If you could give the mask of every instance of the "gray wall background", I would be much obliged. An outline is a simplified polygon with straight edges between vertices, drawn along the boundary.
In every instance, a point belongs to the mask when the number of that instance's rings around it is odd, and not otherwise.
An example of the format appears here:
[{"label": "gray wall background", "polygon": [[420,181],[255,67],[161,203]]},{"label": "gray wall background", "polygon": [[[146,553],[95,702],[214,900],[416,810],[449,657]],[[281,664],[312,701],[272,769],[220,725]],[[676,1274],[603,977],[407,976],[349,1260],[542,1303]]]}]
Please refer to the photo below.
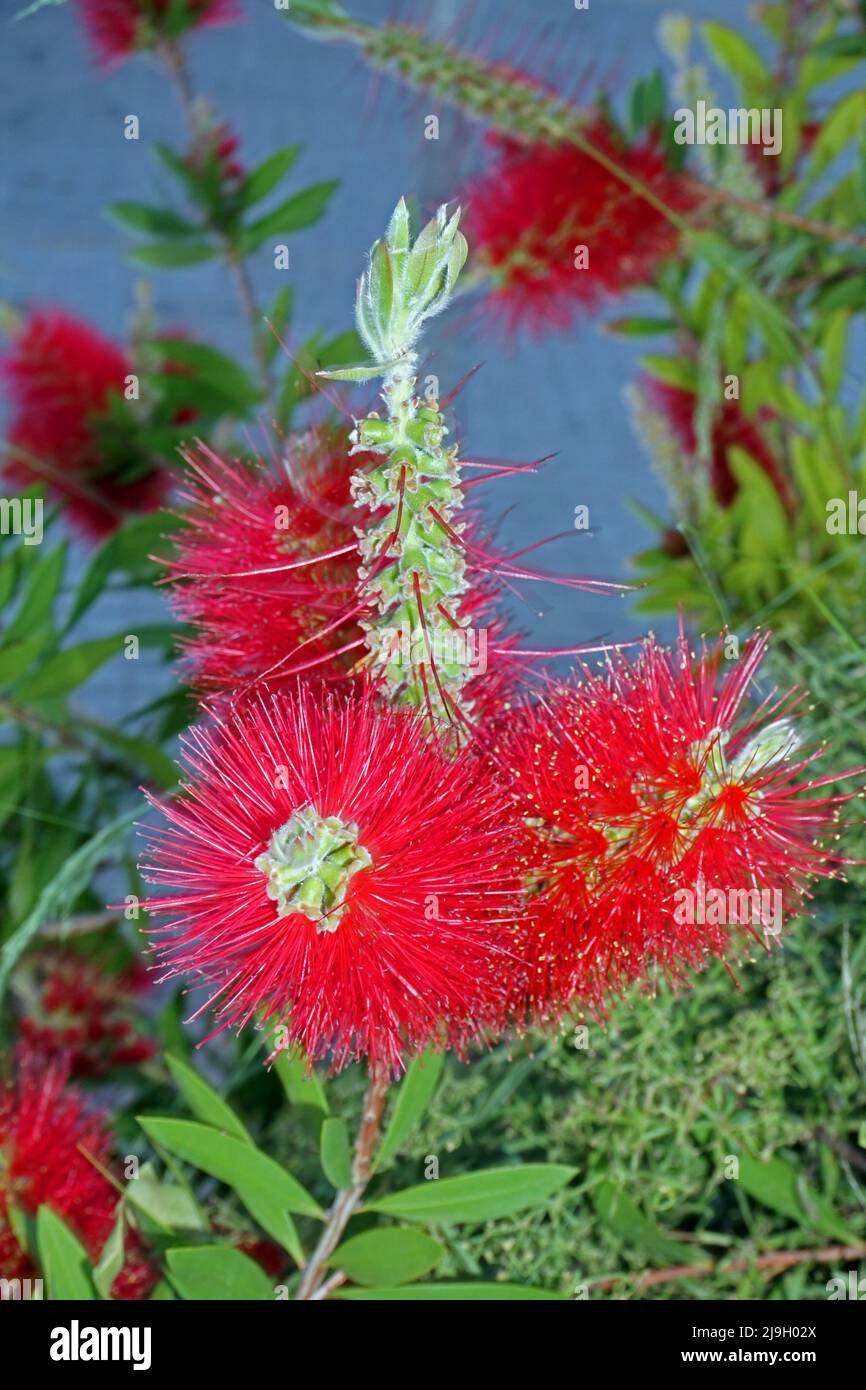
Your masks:
[{"label": "gray wall background", "polygon": [[[111,199],[160,197],[163,179],[150,151],[154,140],[183,144],[181,116],[164,73],[155,61],[139,58],[107,75],[95,70],[78,20],[69,2],[15,23],[25,0],[0,0],[3,78],[0,93],[4,154],[1,185],[0,296],[17,304],[58,303],[123,338],[141,271],[124,261],[125,237],[99,211]],[[350,48],[310,41],[294,32],[268,0],[240,0],[244,22],[191,35],[186,45],[193,82],[241,136],[240,156],[249,167],[280,145],[300,141],[305,148],[293,174],[297,184],[334,176],[342,182],[323,223],[291,240],[296,342],[316,328],[337,332],[350,324],[354,285],[367,247],[382,231],[399,194],[414,193],[426,211],[459,190],[483,156],[477,132],[462,119],[442,113],[439,142],[423,140],[424,115],[438,108],[387,79],[375,80]],[[572,332],[508,344],[458,311],[430,334],[431,369],[452,384],[479,361],[485,364],[459,400],[459,422],[470,455],[526,460],[556,451],[559,457],[540,474],[479,488],[505,547],[515,550],[571,526],[575,504],[588,504],[594,535],[575,534],[537,556],[547,568],[613,578],[628,577],[628,557],[647,542],[648,532],[625,508],[630,496],[663,510],[665,501],[631,430],[621,392],[636,374],[640,347],[602,332],[597,321],[583,320]],[[350,0],[349,9],[370,20],[395,16],[423,23],[517,63],[585,100],[602,84],[620,104],[634,79],[664,60],[654,35],[658,19],[673,8],[739,25],[747,14],[746,0],[693,0],[685,7],[654,0],[591,0],[589,11],[575,11],[572,0],[409,0],[397,7],[385,0]],[[210,265],[152,275],[153,302],[160,319],[247,358],[247,333],[224,269]],[[600,634],[626,639],[646,629],[624,600],[529,585],[515,615],[535,646],[569,646]],[[159,617],[161,599],[107,599],[93,619],[104,631]],[[144,669],[125,668],[93,684],[99,699],[118,711],[141,698]],[[270,300],[281,282],[266,249],[255,257],[253,275],[261,300]],[[123,118],[133,112],[141,121],[140,142],[123,139]],[[82,564],[87,553],[78,547],[72,564]]]}]

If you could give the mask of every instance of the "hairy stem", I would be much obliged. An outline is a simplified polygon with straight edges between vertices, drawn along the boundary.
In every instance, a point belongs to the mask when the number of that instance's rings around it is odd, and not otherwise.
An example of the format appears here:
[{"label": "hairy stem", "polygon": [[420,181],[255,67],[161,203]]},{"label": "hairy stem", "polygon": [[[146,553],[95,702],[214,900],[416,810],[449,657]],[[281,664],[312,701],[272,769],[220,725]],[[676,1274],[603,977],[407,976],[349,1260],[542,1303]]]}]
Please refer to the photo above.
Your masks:
[{"label": "hairy stem", "polygon": [[[350,1219],[359,1206],[369,1181],[374,1153],[380,1130],[388,1089],[388,1078],[386,1072],[372,1073],[365,1099],[354,1151],[351,1186],[339,1191],[330,1210],[320,1239],[304,1270],[294,1299],[308,1302],[316,1297],[324,1278],[327,1262],[335,1250]],[[336,1273],[327,1283],[334,1288],[338,1282]]]}]

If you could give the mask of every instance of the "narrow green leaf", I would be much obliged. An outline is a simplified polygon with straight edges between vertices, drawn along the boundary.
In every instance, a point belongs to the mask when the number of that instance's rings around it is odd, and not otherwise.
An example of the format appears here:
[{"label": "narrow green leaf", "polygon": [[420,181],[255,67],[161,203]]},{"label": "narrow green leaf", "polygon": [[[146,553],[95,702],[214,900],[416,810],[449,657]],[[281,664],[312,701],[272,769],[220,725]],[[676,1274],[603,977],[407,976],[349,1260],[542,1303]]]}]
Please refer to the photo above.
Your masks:
[{"label": "narrow green leaf", "polygon": [[293,302],[293,293],[291,285],[285,285],[277,294],[267,314],[268,323],[263,324],[261,331],[265,357],[269,363],[273,361],[280,349],[279,338],[283,337],[292,312]]},{"label": "narrow green leaf", "polygon": [[241,1120],[217,1092],[183,1061],[173,1055],[166,1055],[166,1063],[173,1078],[193,1113],[200,1121],[249,1144],[253,1143],[251,1136]]},{"label": "narrow green leaf", "polygon": [[184,1299],[200,1301],[272,1301],[274,1296],[274,1287],[258,1264],[242,1252],[225,1245],[203,1245],[186,1248],[182,1247],[168,1250],[166,1258],[171,1280]]},{"label": "narrow green leaf", "polygon": [[314,1069],[307,1070],[305,1060],[297,1053],[282,1049],[276,1055],[272,1063],[272,1067],[279,1079],[290,1102],[297,1105],[317,1109],[328,1115],[330,1109],[323,1084]]},{"label": "narrow green leaf", "polygon": [[747,1154],[740,1154],[738,1158],[739,1166],[739,1180],[750,1195],[769,1208],[832,1239],[846,1243],[856,1243],[856,1233],[834,1213],[827,1201],[802,1180],[793,1166],[777,1155],[763,1162]]},{"label": "narrow green leaf", "polygon": [[368,1231],[351,1238],[338,1247],[327,1261],[329,1265],[342,1271],[355,1283],[370,1286],[404,1285],[420,1278],[434,1268],[446,1253],[444,1248],[430,1236],[420,1231],[396,1228],[381,1228]]},{"label": "narrow green leaf", "polygon": [[205,344],[184,339],[163,339],[151,340],[151,346],[163,352],[166,360],[173,365],[187,369],[198,378],[215,388],[243,408],[256,404],[260,398],[261,392],[249,373],[229,356]]},{"label": "narrow green leaf", "polygon": [[101,1298],[109,1300],[113,1283],[123,1266],[125,1259],[125,1217],[122,1203],[118,1203],[116,1220],[100,1254],[99,1259],[93,1271],[93,1278],[96,1289]]},{"label": "narrow green leaf", "polygon": [[141,812],[138,806],[108,824],[66,859],[60,871],[42,891],[34,908],[0,949],[0,1000],[4,995],[12,969],[22,953],[39,931],[44,922],[68,912],[78,896],[89,883],[92,874],[111,844],[122,836]]},{"label": "narrow green leaf", "polygon": [[238,194],[238,201],[241,207],[246,208],[261,200],[271,192],[294,165],[301,147],[297,144],[279,150],[267,158],[249,174],[242,185]]},{"label": "narrow green leaf", "polygon": [[444,1053],[429,1050],[412,1061],[397,1092],[395,1104],[388,1124],[374,1160],[373,1171],[377,1171],[388,1165],[413,1130],[424,1113],[437,1086],[444,1064]]},{"label": "narrow green leaf", "polygon": [[330,199],[338,185],[336,181],[324,181],[310,186],[289,198],[275,208],[247,226],[243,232],[242,240],[245,250],[255,250],[267,237],[291,234],[312,225],[322,217]]},{"label": "narrow green leaf", "polygon": [[624,336],[647,336],[673,332],[677,326],[674,320],[647,316],[629,316],[605,321],[603,326],[605,331]]},{"label": "narrow green leaf", "polygon": [[143,1171],[138,1178],[130,1179],[125,1188],[126,1200],[158,1227],[167,1232],[176,1233],[196,1231],[207,1232],[210,1228],[208,1221],[198,1205],[192,1193],[180,1183],[159,1182],[155,1177],[146,1176]]},{"label": "narrow green leaf", "polygon": [[191,242],[180,241],[147,244],[133,248],[128,254],[128,258],[140,264],[163,268],[183,267],[208,261],[217,256],[217,248],[203,241]]},{"label": "narrow green leaf", "polygon": [[673,1240],[659,1227],[643,1216],[634,1203],[627,1195],[616,1188],[612,1182],[605,1180],[596,1186],[592,1195],[596,1210],[601,1220],[631,1247],[636,1247],[646,1252],[659,1265],[696,1263],[696,1251]]},{"label": "narrow green leaf", "polygon": [[302,1254],[290,1212],[322,1218],[323,1214],[317,1203],[296,1180],[274,1161],[255,1147],[198,1123],[162,1117],[142,1117],[139,1122],[153,1142],[232,1187],[256,1221],[300,1263]]},{"label": "narrow green leaf", "polygon": [[372,363],[368,364],[357,364],[317,371],[316,375],[329,380],[363,382],[384,374],[393,363]]},{"label": "narrow green leaf", "polygon": [[169,209],[164,209],[133,201],[120,201],[108,204],[106,208],[108,215],[125,227],[159,237],[177,237],[200,236],[202,229]]},{"label": "narrow green leaf", "polygon": [[475,1223],[507,1215],[542,1204],[572,1180],[576,1170],[557,1164],[527,1164],[520,1166],[486,1170],[481,1172],[425,1182],[368,1204],[367,1209],[398,1217],[425,1222],[450,1223]]},{"label": "narrow green leaf", "polygon": [[16,697],[30,702],[65,695],[82,684],[110,659],[122,652],[121,640],[115,636],[84,642],[56,653],[47,659],[38,670],[34,672],[16,688]]},{"label": "narrow green leaf", "polygon": [[345,1122],[341,1118],[330,1117],[325,1119],[322,1125],[320,1137],[320,1151],[322,1168],[327,1179],[335,1189],[349,1188],[352,1183],[352,1159],[348,1133]]},{"label": "narrow green leaf", "polygon": [[25,676],[46,644],[46,634],[42,633],[31,638],[10,643],[0,648],[0,689],[7,689],[15,684]]},{"label": "narrow green leaf", "polygon": [[50,1300],[95,1300],[96,1294],[88,1260],[84,1247],[63,1220],[50,1207],[42,1205],[38,1210],[36,1225],[39,1262],[45,1281],[47,1295]]},{"label": "narrow green leaf", "polygon": [[20,639],[28,639],[34,635],[34,630],[50,618],[53,605],[62,583],[67,548],[65,541],[43,558],[41,556],[28,578],[17,613],[6,629],[4,635],[4,643],[11,643]]},{"label": "narrow green leaf", "polygon": [[762,94],[769,85],[770,75],[762,58],[746,38],[737,31],[714,21],[706,21],[700,26],[703,39],[716,61],[740,82],[743,88],[750,94]]},{"label": "narrow green leaf", "polygon": [[862,131],[866,120],[866,91],[860,88],[843,96],[823,122],[809,153],[809,175],[814,176],[823,172]]},{"label": "narrow green leaf", "polygon": [[150,581],[158,570],[151,556],[178,523],[164,513],[156,513],[133,518],[113,533],[96,551],[89,563],[79,584],[64,630],[69,631],[105,589],[108,579],[116,571],[142,581]]}]

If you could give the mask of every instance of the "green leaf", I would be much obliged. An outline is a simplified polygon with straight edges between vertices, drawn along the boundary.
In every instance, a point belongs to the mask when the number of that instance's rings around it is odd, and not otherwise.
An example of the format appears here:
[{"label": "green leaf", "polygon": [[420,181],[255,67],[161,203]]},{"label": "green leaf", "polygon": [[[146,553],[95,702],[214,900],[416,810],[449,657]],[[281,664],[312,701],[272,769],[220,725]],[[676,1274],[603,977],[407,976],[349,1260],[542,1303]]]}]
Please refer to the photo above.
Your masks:
[{"label": "green leaf", "polygon": [[576,1169],[554,1164],[526,1164],[426,1182],[368,1204],[367,1209],[398,1217],[425,1222],[450,1223],[477,1223],[540,1205],[566,1185],[575,1174]]},{"label": "green leaf", "polygon": [[96,1289],[101,1298],[109,1300],[113,1283],[123,1266],[125,1259],[125,1217],[122,1203],[118,1203],[116,1220],[100,1254],[99,1259],[93,1271],[93,1278]]},{"label": "green leaf", "polygon": [[158,567],[150,557],[166,534],[172,531],[178,523],[164,513],[155,513],[133,518],[109,536],[92,557],[79,584],[64,631],[71,629],[83,614],[102,593],[110,576],[117,571],[143,582],[154,579]]},{"label": "green leaf", "polygon": [[703,39],[718,64],[739,80],[745,91],[751,94],[765,92],[770,81],[770,75],[764,61],[748,40],[738,32],[714,21],[705,21],[700,27]]},{"label": "green leaf", "polygon": [[143,1172],[138,1178],[130,1179],[125,1188],[126,1200],[159,1228],[170,1233],[194,1231],[209,1232],[210,1226],[192,1193],[180,1183],[159,1182],[155,1177],[146,1176]]},{"label": "green leaf", "polygon": [[295,162],[301,146],[296,144],[282,149],[267,158],[249,174],[242,185],[238,194],[238,202],[242,208],[249,207],[267,196],[290,170]]},{"label": "green leaf", "polygon": [[193,1069],[175,1056],[166,1055],[165,1060],[171,1075],[193,1113],[200,1121],[249,1144],[253,1143],[251,1136],[242,1122],[232,1109],[207,1082],[202,1079]]},{"label": "green leaf", "polygon": [[49,1206],[39,1206],[36,1225],[39,1262],[45,1281],[49,1300],[95,1300],[96,1294],[86,1253],[83,1246],[67,1225]]},{"label": "green leaf", "polygon": [[255,1220],[300,1263],[303,1257],[289,1212],[322,1218],[323,1214],[317,1203],[295,1179],[269,1157],[253,1146],[201,1124],[164,1117],[142,1117],[139,1122],[152,1141],[230,1186],[237,1194]]},{"label": "green leaf", "polygon": [[352,1184],[352,1160],[348,1132],[344,1121],[339,1118],[331,1117],[325,1119],[321,1127],[320,1142],[320,1151],[322,1168],[327,1179],[335,1189],[349,1188]]},{"label": "green leaf", "polygon": [[631,1199],[611,1182],[606,1180],[596,1186],[592,1194],[593,1202],[600,1219],[631,1247],[636,1247],[646,1252],[658,1265],[673,1264],[692,1264],[696,1262],[694,1250],[673,1240],[659,1227],[644,1217]]},{"label": "green leaf", "polygon": [[166,1258],[171,1280],[184,1299],[203,1301],[273,1301],[274,1287],[258,1264],[242,1252],[226,1245],[203,1245],[186,1248],[169,1249]]},{"label": "green leaf", "polygon": [[324,1114],[328,1114],[330,1109],[323,1084],[313,1068],[308,1072],[304,1058],[295,1052],[282,1049],[277,1052],[271,1066],[276,1073],[290,1102],[294,1104],[320,1110]]},{"label": "green leaf", "polygon": [[155,786],[168,790],[176,786],[179,776],[178,769],[171,759],[157,744],[146,738],[127,735],[108,725],[103,725],[91,720],[82,720],[79,716],[79,723],[106,745],[120,752],[130,764],[140,769]]},{"label": "green leaf", "polygon": [[120,654],[122,650],[121,639],[115,636],[84,642],[56,653],[47,659],[42,666],[19,685],[16,691],[16,698],[25,699],[29,702],[65,695],[83,683],[111,658]]},{"label": "green leaf", "polygon": [[674,320],[647,316],[628,316],[606,321],[603,326],[607,332],[625,336],[648,336],[665,333],[669,333],[675,330],[677,326]]},{"label": "green leaf", "polygon": [[46,644],[46,636],[44,633],[25,640],[11,643],[0,648],[0,688],[6,689],[16,684],[30,669],[34,661]]},{"label": "green leaf", "polygon": [[399,1285],[412,1282],[432,1270],[446,1253],[444,1248],[428,1234],[408,1229],[382,1228],[368,1231],[351,1238],[336,1249],[327,1261],[329,1265],[344,1272],[353,1282],[368,1286]]},{"label": "green leaf", "polygon": [[286,327],[291,317],[293,302],[293,292],[291,286],[287,285],[279,290],[267,315],[268,322],[262,325],[262,338],[265,358],[269,363],[273,362],[280,348],[279,338],[284,337]]},{"label": "green leaf", "polygon": [[245,250],[255,250],[268,237],[290,234],[312,225],[322,217],[330,199],[338,185],[336,181],[325,181],[310,186],[289,198],[268,213],[245,227],[242,234],[242,245]]},{"label": "green leaf", "polygon": [[72,904],[88,884],[93,873],[109,846],[123,834],[141,813],[140,807],[136,806],[108,824],[71,854],[65,861],[62,868],[42,891],[33,910],[8,939],[0,950],[0,1000],[4,995],[12,969],[20,956],[46,921],[69,912]]},{"label": "green leaf", "polygon": [[693,393],[697,392],[697,370],[694,362],[689,360],[658,355],[647,355],[641,358],[641,365],[650,376],[668,384]]},{"label": "green leaf", "polygon": [[837,34],[820,42],[814,50],[815,54],[830,57],[839,57],[857,59],[866,58],[866,31],[853,33]]},{"label": "green leaf", "polygon": [[814,176],[824,171],[861,132],[866,121],[866,91],[859,89],[844,96],[837,104],[823,122],[809,154],[809,175]]},{"label": "green leaf", "polygon": [[162,351],[166,359],[173,365],[187,369],[195,376],[217,390],[243,410],[259,401],[261,393],[257,385],[242,367],[225,354],[205,344],[184,339],[161,339],[152,341],[151,346]]},{"label": "green leaf", "polygon": [[217,254],[217,248],[203,241],[192,242],[179,241],[147,244],[133,248],[128,254],[128,259],[140,264],[163,268],[182,267],[205,262],[214,258]]},{"label": "green leaf", "polygon": [[546,1290],[504,1283],[450,1283],[418,1284],[387,1288],[345,1288],[337,1290],[334,1296],[342,1300],[363,1301],[571,1301],[566,1295]]},{"label": "green leaf", "polygon": [[188,221],[169,209],[164,209],[133,201],[119,201],[107,205],[106,212],[116,221],[129,228],[159,237],[185,237],[193,235],[201,236],[202,228]]},{"label": "green leaf", "polygon": [[834,1212],[827,1201],[813,1190],[800,1176],[791,1164],[777,1156],[764,1161],[758,1160],[747,1154],[739,1154],[738,1158],[739,1168],[739,1180],[747,1193],[767,1207],[834,1240],[854,1244],[858,1236]]},{"label": "green leaf", "polygon": [[32,637],[36,628],[45,623],[50,617],[52,608],[62,583],[67,548],[65,541],[44,558],[41,557],[28,577],[17,613],[4,632],[4,644]]},{"label": "green leaf", "polygon": [[444,1053],[429,1049],[411,1063],[397,1093],[393,1111],[373,1163],[373,1172],[387,1166],[413,1130],[424,1113],[437,1086],[444,1064]]},{"label": "green leaf", "polygon": [[400,359],[387,363],[352,364],[348,366],[316,371],[316,375],[325,379],[341,381],[363,382],[384,374]]},{"label": "green leaf", "polygon": [[713,233],[689,231],[688,243],[700,257],[723,272],[728,279],[739,286],[748,297],[755,324],[769,346],[784,362],[799,365],[801,358],[788,318],[778,307],[775,301],[762,291],[755,281],[750,264],[740,251]]}]

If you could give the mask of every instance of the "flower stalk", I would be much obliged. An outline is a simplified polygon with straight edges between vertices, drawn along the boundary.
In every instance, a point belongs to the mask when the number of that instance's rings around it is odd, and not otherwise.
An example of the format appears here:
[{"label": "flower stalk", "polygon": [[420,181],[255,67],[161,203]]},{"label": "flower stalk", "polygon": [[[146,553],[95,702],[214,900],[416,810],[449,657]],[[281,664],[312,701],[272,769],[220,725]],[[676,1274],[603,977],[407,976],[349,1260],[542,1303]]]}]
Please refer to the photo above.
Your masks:
[{"label": "flower stalk", "polygon": [[338,1246],[344,1230],[352,1216],[359,1207],[370,1178],[374,1154],[381,1128],[388,1088],[388,1077],[386,1072],[373,1072],[366,1095],[354,1151],[351,1186],[339,1191],[331,1208],[321,1237],[303,1272],[295,1297],[295,1301],[306,1301],[314,1299],[322,1284],[329,1259]]}]

